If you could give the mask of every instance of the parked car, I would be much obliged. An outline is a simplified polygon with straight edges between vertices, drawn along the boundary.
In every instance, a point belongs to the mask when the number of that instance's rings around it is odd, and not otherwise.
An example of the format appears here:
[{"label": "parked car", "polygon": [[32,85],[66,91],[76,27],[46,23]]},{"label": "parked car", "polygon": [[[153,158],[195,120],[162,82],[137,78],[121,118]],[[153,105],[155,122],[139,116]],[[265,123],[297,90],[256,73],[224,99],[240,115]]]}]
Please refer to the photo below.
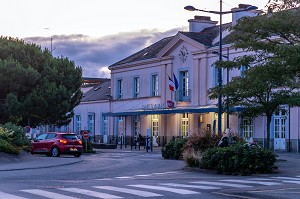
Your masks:
[{"label": "parked car", "polygon": [[83,148],[82,146],[82,142],[76,135],[72,133],[51,132],[47,133],[44,133],[39,135],[34,139],[33,139],[31,143],[32,145],[32,149],[31,153],[34,154],[45,154],[50,157],[52,156],[55,157],[59,157],[61,153],[62,154],[72,154],[76,157],[80,157],[82,153]]}]

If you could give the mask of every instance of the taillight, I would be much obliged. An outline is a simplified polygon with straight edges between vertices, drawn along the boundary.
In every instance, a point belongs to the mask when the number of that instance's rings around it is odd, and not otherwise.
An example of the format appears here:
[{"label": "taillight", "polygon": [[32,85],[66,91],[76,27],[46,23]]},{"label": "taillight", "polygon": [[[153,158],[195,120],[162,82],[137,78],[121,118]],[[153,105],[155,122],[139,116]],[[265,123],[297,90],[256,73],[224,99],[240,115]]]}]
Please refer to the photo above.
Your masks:
[{"label": "taillight", "polygon": [[82,145],[82,140],[79,140],[79,144]]},{"label": "taillight", "polygon": [[59,140],[60,143],[65,144],[67,143],[67,140]]}]

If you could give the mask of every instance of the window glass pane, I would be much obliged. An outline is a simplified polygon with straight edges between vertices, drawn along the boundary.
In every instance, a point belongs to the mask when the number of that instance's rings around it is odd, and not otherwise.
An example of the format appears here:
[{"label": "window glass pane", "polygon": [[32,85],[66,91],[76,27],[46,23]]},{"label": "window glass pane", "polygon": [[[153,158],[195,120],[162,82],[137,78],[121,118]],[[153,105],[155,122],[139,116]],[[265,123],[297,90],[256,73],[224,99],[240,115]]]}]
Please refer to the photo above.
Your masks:
[{"label": "window glass pane", "polygon": [[253,123],[253,119],[249,118],[244,118],[243,121],[243,128],[242,126],[243,132],[243,137],[245,138],[249,138],[253,137],[253,132],[254,128]]}]

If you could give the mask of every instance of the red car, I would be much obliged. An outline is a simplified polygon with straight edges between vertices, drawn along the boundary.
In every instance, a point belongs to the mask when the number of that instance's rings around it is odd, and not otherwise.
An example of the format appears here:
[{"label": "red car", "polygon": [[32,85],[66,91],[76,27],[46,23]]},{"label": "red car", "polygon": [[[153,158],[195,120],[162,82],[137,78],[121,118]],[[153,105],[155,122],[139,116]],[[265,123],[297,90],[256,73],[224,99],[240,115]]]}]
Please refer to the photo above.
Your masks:
[{"label": "red car", "polygon": [[44,133],[39,135],[39,136],[32,140],[31,145],[32,143],[32,149],[31,153],[34,154],[45,154],[50,157],[52,156],[55,157],[59,157],[61,153],[62,154],[72,154],[76,157],[80,157],[82,153],[83,148],[82,146],[82,142],[75,134],[71,133],[50,132],[48,133]]}]

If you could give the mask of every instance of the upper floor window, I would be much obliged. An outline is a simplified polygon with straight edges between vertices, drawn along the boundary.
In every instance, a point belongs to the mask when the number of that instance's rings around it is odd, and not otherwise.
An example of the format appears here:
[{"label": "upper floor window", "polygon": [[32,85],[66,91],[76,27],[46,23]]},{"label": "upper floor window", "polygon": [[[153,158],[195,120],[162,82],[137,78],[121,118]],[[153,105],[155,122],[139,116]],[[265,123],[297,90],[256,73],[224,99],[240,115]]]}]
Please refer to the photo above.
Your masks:
[{"label": "upper floor window", "polygon": [[245,77],[245,71],[248,70],[248,66],[242,66],[240,67],[241,77]]},{"label": "upper floor window", "polygon": [[140,96],[140,81],[139,77],[134,77],[133,88],[133,97],[136,98]]},{"label": "upper floor window", "polygon": [[151,96],[158,96],[159,94],[159,90],[158,88],[159,84],[158,80],[158,76],[157,74],[153,74],[151,77]]},{"label": "upper floor window", "polygon": [[122,79],[118,79],[120,80],[117,80],[117,99],[122,99],[122,88],[123,90],[122,85]]},{"label": "upper floor window", "polygon": [[189,88],[189,76],[188,71],[180,71],[179,76],[179,89],[180,90],[176,91],[176,100],[179,101],[190,101],[191,97],[191,92]]},{"label": "upper floor window", "polygon": [[211,86],[216,87],[218,86],[218,68],[214,63],[212,67],[213,67],[213,85]]}]

